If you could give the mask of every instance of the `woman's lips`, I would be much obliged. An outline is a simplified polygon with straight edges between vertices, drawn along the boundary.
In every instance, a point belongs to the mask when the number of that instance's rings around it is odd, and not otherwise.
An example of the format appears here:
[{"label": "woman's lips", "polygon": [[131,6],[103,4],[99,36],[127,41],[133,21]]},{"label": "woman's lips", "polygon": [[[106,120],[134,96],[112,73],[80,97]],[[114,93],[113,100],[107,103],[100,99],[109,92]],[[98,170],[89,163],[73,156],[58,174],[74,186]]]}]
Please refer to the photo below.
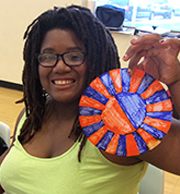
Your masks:
[{"label": "woman's lips", "polygon": [[71,79],[69,80],[53,80],[53,83],[57,85],[67,85],[75,82],[75,80]]}]

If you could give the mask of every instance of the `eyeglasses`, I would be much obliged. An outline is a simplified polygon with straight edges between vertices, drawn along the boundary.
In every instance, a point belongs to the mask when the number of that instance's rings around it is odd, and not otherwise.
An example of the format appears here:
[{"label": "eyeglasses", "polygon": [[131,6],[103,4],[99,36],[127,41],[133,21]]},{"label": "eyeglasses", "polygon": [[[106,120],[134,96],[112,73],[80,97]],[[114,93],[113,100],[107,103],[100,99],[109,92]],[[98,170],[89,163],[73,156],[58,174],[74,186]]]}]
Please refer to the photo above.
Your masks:
[{"label": "eyeglasses", "polygon": [[68,66],[77,66],[82,64],[85,60],[86,53],[83,51],[70,51],[62,54],[50,53],[46,52],[44,53],[40,53],[37,57],[39,64],[44,67],[55,67],[59,59],[59,57],[61,57],[64,63]]}]

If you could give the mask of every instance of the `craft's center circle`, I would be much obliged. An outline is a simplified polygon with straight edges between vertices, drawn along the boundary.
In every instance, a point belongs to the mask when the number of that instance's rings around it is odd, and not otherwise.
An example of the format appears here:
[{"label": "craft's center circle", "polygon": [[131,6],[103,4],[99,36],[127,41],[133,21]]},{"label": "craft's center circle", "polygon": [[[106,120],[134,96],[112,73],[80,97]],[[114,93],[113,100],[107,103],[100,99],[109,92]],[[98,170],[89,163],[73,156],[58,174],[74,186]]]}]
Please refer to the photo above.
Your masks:
[{"label": "craft's center circle", "polygon": [[109,129],[111,131],[117,134],[123,135],[127,134],[132,133],[137,130],[143,121],[146,115],[146,104],[145,102],[138,94],[125,92],[122,92],[109,99],[110,100],[106,103],[105,108],[102,113],[102,117],[103,121],[105,124]]}]

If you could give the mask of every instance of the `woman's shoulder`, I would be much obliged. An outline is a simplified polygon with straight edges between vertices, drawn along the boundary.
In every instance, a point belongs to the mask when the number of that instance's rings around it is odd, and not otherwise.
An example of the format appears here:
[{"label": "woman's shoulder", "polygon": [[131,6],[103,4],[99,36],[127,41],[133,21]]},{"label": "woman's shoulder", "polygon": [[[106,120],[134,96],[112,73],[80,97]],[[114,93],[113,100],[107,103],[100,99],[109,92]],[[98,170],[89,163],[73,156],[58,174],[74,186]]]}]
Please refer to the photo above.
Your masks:
[{"label": "woman's shoulder", "polygon": [[25,117],[25,108],[23,108],[19,114],[17,118],[14,131],[13,138],[12,142],[14,142],[16,137],[19,132],[18,132],[21,127],[20,128],[20,124],[22,126],[23,121],[24,123]]}]

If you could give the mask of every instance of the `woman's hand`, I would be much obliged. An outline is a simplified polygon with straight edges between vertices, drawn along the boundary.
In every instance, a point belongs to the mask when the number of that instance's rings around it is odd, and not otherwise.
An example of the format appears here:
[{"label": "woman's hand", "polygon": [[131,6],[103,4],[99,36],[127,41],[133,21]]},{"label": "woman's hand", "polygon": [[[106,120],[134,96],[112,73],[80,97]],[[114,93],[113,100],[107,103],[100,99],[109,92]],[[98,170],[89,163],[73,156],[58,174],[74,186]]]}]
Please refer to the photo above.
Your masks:
[{"label": "woman's hand", "polygon": [[[180,50],[180,40],[176,39],[164,39],[157,34],[149,34],[140,37],[131,41],[131,45],[126,52],[123,58],[124,62],[129,60],[128,73],[130,74],[137,68],[143,70],[151,75],[155,78],[167,85],[171,94],[172,99],[177,110],[180,115],[180,89],[180,64],[177,58]],[[180,121],[173,119],[172,120],[170,129],[168,133],[163,139],[161,143],[155,148],[143,154],[138,157],[139,159],[147,161],[160,168],[176,174],[180,175],[180,160],[179,156],[180,148]]]},{"label": "woman's hand", "polygon": [[124,62],[130,60],[128,68],[128,73],[130,74],[137,68],[143,70],[153,76],[153,77],[166,84],[169,85],[175,82],[180,81],[180,64],[177,58],[180,50],[180,40],[176,39],[164,39],[157,34],[148,34],[135,39],[131,40],[131,45],[126,52],[123,58]]}]

